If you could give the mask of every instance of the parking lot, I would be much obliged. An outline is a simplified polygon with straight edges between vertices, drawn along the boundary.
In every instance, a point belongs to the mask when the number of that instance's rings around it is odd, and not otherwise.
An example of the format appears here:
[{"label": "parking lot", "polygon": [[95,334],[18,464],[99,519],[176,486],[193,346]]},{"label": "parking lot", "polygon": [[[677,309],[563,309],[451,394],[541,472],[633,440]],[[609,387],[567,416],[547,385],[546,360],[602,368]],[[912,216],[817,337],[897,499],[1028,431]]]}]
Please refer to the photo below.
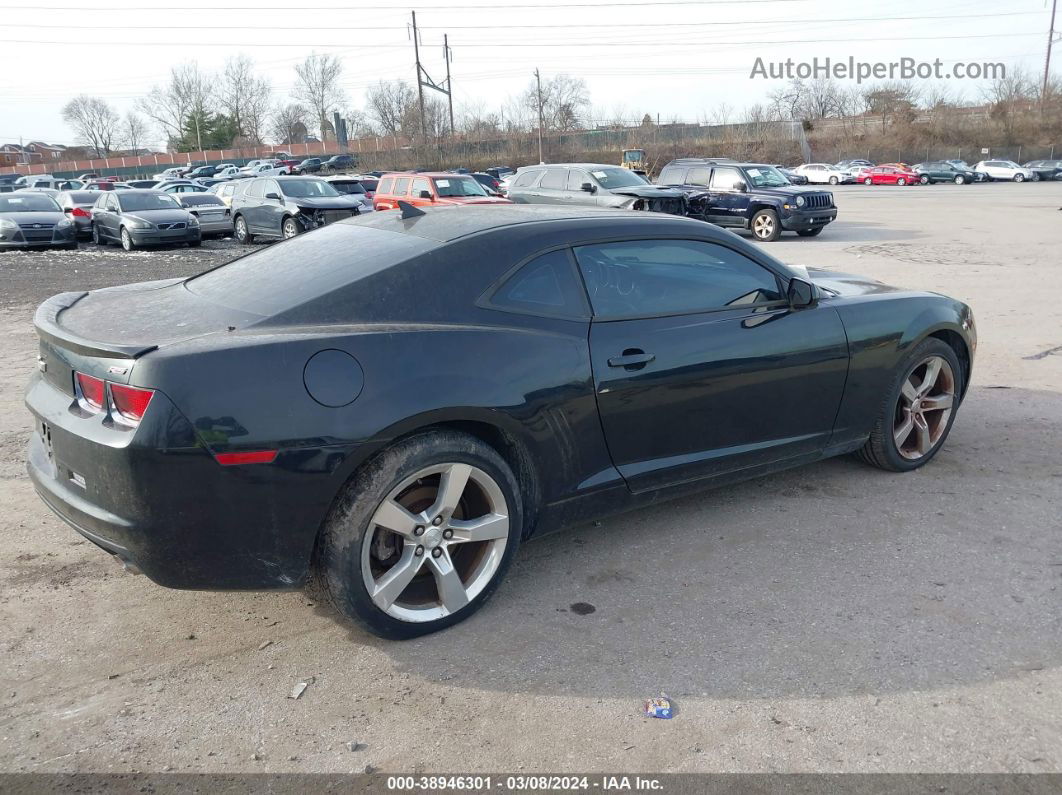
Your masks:
[{"label": "parking lot", "polygon": [[[923,470],[894,476],[842,458],[578,527],[527,544],[493,601],[468,622],[419,640],[395,644],[355,631],[301,593],[206,593],[169,591],[126,572],[46,510],[24,474],[22,459],[30,422],[21,394],[37,358],[32,316],[37,303],[57,292],[196,273],[246,251],[231,241],[208,241],[199,249],[123,252],[119,248],[0,254],[0,580],[0,768],[6,771],[492,771],[991,771],[1062,772],[1062,262],[1062,184],[836,187],[839,218],[816,239],[785,235],[767,249],[786,262],[864,274],[886,282],[949,293],[974,307],[980,340],[971,390],[943,452]],[[670,722],[642,717],[642,701],[663,691],[675,699],[679,712]],[[288,697],[299,681],[310,683],[299,699]]]}]

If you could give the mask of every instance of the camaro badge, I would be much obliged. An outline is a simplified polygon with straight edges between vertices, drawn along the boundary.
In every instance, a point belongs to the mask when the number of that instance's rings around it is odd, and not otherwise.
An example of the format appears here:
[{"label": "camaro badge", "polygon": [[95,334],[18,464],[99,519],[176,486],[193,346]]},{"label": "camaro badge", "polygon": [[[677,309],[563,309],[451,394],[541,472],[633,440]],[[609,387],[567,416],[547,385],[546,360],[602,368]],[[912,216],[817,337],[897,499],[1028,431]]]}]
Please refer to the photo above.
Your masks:
[{"label": "camaro badge", "polygon": [[111,366],[107,369],[109,374],[120,375],[126,375],[128,368],[124,367],[116,366]]}]

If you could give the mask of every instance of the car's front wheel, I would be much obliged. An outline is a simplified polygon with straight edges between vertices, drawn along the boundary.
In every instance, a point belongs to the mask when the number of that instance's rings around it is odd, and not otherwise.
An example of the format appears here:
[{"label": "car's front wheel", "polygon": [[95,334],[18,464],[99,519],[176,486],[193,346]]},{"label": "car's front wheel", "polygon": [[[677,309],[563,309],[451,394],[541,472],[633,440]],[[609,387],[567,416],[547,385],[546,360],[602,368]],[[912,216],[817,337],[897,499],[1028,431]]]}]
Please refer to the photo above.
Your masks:
[{"label": "car's front wheel", "polygon": [[959,175],[954,178],[955,184],[959,185],[963,185],[966,181],[964,175]]},{"label": "car's front wheel", "polygon": [[839,179],[835,176],[831,176],[829,179],[829,184],[833,185],[837,185],[839,183]]},{"label": "car's front wheel", "polygon": [[1025,176],[1020,173],[1016,173],[1013,178],[1013,181],[1020,183],[1025,181]]},{"label": "car's front wheel", "polygon": [[919,179],[920,184],[924,185],[929,183],[930,179],[929,176],[925,175],[921,175]]},{"label": "car's front wheel", "polygon": [[122,248],[126,251],[131,251],[135,249],[135,244],[128,230],[123,226],[120,231],[120,237]]},{"label": "car's front wheel", "polygon": [[869,177],[865,177],[863,181],[865,185],[872,185],[873,183],[873,179]]},{"label": "car's front wheel", "polygon": [[301,231],[299,224],[293,217],[286,217],[282,223],[281,231],[283,239],[289,239],[298,235]]},{"label": "car's front wheel", "polygon": [[751,228],[754,238],[762,242],[771,242],[776,240],[780,235],[781,230],[777,215],[773,210],[765,209],[757,212],[753,217],[751,223]]},{"label": "car's front wheel", "polygon": [[473,436],[441,429],[412,435],[382,452],[355,476],[324,526],[315,555],[315,588],[343,615],[383,638],[406,639],[437,631],[464,620],[482,606],[504,576],[520,542],[523,510],[518,485],[510,467],[495,450]]},{"label": "car's front wheel", "polygon": [[885,470],[901,472],[915,469],[927,463],[938,452],[950,431],[963,389],[963,373],[959,359],[952,347],[937,338],[928,338],[913,349],[904,360],[879,412],[873,431],[859,454],[864,461]]},{"label": "car's front wheel", "polygon": [[907,183],[906,179],[902,177],[900,177],[899,179],[898,177],[896,184],[900,186],[905,186]]}]

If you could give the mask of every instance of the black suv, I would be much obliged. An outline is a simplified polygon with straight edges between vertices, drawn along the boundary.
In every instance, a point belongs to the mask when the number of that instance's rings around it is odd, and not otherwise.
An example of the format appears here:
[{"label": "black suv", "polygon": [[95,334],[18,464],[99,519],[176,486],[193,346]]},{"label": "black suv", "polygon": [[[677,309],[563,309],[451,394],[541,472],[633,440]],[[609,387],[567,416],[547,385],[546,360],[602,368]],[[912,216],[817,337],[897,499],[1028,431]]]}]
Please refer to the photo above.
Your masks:
[{"label": "black suv", "polygon": [[837,215],[832,193],[828,191],[796,187],[772,165],[741,163],[728,159],[685,158],[669,162],[661,172],[658,184],[680,188],[686,192],[689,203],[688,215],[722,226],[749,229],[756,240],[767,242],[776,240],[783,230],[794,231],[799,235],[809,237],[818,235]]},{"label": "black suv", "polygon": [[355,168],[357,164],[357,160],[352,154],[339,154],[331,157],[322,164],[322,168],[328,170],[342,170]]}]

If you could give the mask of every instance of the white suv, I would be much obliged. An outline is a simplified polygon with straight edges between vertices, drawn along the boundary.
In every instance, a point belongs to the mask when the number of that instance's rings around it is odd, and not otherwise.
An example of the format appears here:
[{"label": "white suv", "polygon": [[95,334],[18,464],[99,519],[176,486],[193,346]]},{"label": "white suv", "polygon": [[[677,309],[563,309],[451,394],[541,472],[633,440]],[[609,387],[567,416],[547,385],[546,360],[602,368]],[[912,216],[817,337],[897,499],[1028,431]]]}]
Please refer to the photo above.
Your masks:
[{"label": "white suv", "polygon": [[1011,180],[1015,182],[1031,181],[1035,179],[1035,174],[1031,169],[1023,168],[1013,161],[999,160],[979,161],[972,170],[987,173],[989,180]]},{"label": "white suv", "polygon": [[794,173],[801,175],[806,177],[809,183],[818,184],[827,184],[836,185],[845,181],[847,176],[844,172],[829,164],[821,163],[812,163],[810,164],[805,164],[793,169]]}]

